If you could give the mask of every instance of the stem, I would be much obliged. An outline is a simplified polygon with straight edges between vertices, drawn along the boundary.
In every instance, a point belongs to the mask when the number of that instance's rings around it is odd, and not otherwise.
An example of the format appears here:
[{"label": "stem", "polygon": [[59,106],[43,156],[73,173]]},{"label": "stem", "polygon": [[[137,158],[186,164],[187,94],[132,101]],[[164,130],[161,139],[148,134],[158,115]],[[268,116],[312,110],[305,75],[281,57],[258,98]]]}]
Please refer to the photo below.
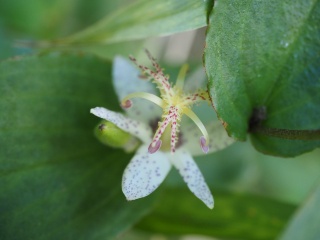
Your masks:
[{"label": "stem", "polygon": [[320,129],[318,130],[294,130],[282,129],[270,128],[258,126],[253,129],[252,128],[252,133],[257,133],[272,137],[281,138],[281,139],[298,140],[320,140]]}]

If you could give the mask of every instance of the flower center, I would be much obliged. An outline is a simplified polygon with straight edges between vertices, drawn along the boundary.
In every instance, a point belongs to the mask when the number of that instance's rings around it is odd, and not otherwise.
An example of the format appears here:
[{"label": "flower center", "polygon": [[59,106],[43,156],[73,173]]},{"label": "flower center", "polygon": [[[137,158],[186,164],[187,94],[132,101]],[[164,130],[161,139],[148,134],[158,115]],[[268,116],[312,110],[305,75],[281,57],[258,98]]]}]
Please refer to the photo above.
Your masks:
[{"label": "flower center", "polygon": [[[160,139],[162,142],[160,149],[161,151],[168,152],[171,150],[171,145],[170,147],[171,141],[171,131],[172,129],[170,123],[169,125],[162,134],[161,138]],[[157,131],[160,119],[161,118],[157,118],[155,119],[149,123],[149,124],[151,128],[154,133]],[[177,140],[176,145],[175,147],[178,148],[182,145],[183,141],[183,134],[180,132],[179,131]]]},{"label": "flower center", "polygon": [[[179,127],[183,114],[187,115],[199,128],[203,135],[200,139],[200,145],[203,151],[207,153],[209,149],[208,145],[209,141],[208,134],[202,122],[191,109],[192,105],[200,101],[209,101],[208,91],[199,90],[191,94],[185,94],[183,91],[184,80],[188,68],[186,64],[180,70],[176,84],[173,88],[169,81],[169,77],[165,76],[159,65],[147,50],[146,52],[155,70],[154,72],[148,68],[137,63],[136,59],[132,57],[129,58],[141,69],[143,74],[154,82],[160,91],[160,97],[154,95],[149,93],[141,92],[137,92],[129,94],[123,99],[121,104],[123,108],[128,108],[132,106],[131,98],[144,98],[154,103],[163,109],[163,114],[156,130],[152,141],[148,149],[149,153],[154,153],[159,150],[162,144],[164,149],[170,141],[170,148],[172,153],[174,153],[178,141]],[[168,142],[168,132],[170,130],[170,139]]]}]

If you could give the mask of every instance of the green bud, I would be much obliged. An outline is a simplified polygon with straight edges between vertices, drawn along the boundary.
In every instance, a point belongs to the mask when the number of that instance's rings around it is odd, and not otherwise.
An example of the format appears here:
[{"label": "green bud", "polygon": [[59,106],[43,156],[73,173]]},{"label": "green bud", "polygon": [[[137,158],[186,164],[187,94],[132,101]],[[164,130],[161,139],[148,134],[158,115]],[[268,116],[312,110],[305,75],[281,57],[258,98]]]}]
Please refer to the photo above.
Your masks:
[{"label": "green bud", "polygon": [[119,128],[114,124],[108,121],[104,120],[100,122],[100,123],[94,130],[95,135],[99,140],[102,143],[108,146],[116,148],[122,148],[127,152],[131,152],[135,150],[140,144],[140,141],[135,137],[126,132]]}]

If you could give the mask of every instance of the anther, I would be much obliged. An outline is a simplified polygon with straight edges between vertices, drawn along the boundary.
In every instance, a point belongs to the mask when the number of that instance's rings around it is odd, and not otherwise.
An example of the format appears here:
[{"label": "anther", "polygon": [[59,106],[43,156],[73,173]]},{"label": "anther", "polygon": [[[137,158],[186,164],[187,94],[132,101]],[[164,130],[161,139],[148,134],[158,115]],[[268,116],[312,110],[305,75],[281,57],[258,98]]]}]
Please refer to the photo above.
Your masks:
[{"label": "anther", "polygon": [[200,145],[204,153],[208,153],[209,149],[209,145],[208,147],[207,142],[204,136],[201,136],[200,139]]},{"label": "anther", "polygon": [[151,154],[155,153],[156,152],[160,149],[162,142],[163,141],[159,140],[154,144],[154,142],[151,143],[148,148],[148,152]]},{"label": "anther", "polygon": [[132,101],[130,100],[126,100],[126,101],[121,103],[121,107],[125,109],[127,109],[131,107],[132,105]]}]

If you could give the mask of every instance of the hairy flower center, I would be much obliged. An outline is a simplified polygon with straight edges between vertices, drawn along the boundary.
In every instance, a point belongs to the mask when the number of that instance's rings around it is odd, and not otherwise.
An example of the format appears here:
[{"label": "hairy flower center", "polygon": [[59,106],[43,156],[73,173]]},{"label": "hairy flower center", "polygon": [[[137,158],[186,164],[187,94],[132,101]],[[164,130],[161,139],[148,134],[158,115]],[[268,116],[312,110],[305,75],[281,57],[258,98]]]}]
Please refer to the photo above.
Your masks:
[{"label": "hairy flower center", "polygon": [[[171,125],[169,125],[165,130],[162,135],[160,139],[162,142],[160,150],[167,152],[171,151],[171,145],[170,147],[171,139]],[[149,123],[153,133],[155,133],[156,132],[158,128],[158,124],[161,119],[159,118],[157,118],[155,119]],[[176,144],[176,148],[179,148],[183,143],[183,133],[179,132]]]},{"label": "hairy flower center", "polygon": [[[203,135],[200,139],[200,145],[203,151],[207,153],[209,149],[208,147],[209,139],[208,134],[203,124],[197,116],[191,109],[192,105],[200,101],[208,101],[209,99],[207,91],[199,90],[191,94],[184,94],[183,89],[184,81],[187,70],[187,66],[185,64],[181,69],[176,84],[173,88],[169,82],[169,77],[165,76],[159,65],[147,50],[147,54],[155,70],[154,72],[148,68],[137,63],[136,59],[132,57],[129,58],[141,69],[143,74],[145,75],[155,83],[160,91],[160,97],[154,95],[149,93],[141,92],[131,93],[123,99],[121,104],[123,108],[128,108],[132,106],[131,98],[144,98],[160,106],[164,110],[160,121],[158,122],[158,126],[151,143],[148,149],[149,153],[154,153],[159,150],[162,145],[165,150],[170,143],[171,153],[175,152],[176,145],[178,141],[179,128],[181,120],[181,118],[184,114],[193,120],[200,130]],[[170,139],[168,136],[170,132]]]}]

